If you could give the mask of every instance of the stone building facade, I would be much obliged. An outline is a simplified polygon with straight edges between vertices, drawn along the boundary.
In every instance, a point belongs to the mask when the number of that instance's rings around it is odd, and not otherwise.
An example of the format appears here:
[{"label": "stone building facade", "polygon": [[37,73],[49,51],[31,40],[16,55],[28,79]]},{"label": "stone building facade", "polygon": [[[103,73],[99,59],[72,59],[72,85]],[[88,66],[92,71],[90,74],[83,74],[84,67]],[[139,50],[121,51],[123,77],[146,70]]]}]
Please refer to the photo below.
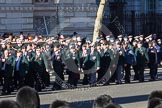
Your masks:
[{"label": "stone building facade", "polygon": [[53,35],[58,33],[61,32],[65,34],[70,34],[75,31],[79,31],[79,33],[84,34],[92,34],[95,19],[98,6],[96,4],[96,0],[0,0],[0,31],[1,33],[6,32],[12,32],[16,33],[21,31],[26,32],[37,33],[37,32],[44,35]]},{"label": "stone building facade", "polygon": [[[25,32],[38,33],[45,35],[54,35],[60,32],[64,34],[71,34],[75,31],[81,34],[89,35],[93,33],[93,29],[97,11],[100,0],[0,0],[0,33],[7,32],[13,32],[17,33],[21,31]],[[104,14],[104,18],[103,23],[108,26],[113,21],[116,16],[119,18],[119,21],[125,30],[125,33],[130,34],[136,35],[141,34],[146,34],[155,33],[162,34],[162,0],[108,0],[107,6],[106,6]]]}]

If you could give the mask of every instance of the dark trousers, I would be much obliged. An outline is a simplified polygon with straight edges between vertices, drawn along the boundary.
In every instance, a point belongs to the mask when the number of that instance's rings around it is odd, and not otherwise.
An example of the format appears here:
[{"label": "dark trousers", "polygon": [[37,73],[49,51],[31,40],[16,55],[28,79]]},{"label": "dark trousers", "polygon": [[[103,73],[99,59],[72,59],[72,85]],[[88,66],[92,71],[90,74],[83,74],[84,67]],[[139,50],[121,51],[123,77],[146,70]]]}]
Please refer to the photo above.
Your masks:
[{"label": "dark trousers", "polygon": [[139,80],[138,67],[137,65],[134,65],[133,68],[135,75],[134,76],[134,80]]},{"label": "dark trousers", "polygon": [[25,79],[25,84],[31,87],[34,87],[34,72],[32,71],[30,71],[26,74]]},{"label": "dark trousers", "polygon": [[103,68],[102,70],[101,68],[97,71],[98,75],[97,81],[101,80],[103,76]]},{"label": "dark trousers", "polygon": [[96,83],[96,72],[93,72],[89,74],[89,84],[93,85],[94,84]]},{"label": "dark trousers", "polygon": [[4,76],[4,74],[3,76],[4,71],[0,71],[0,85],[3,85],[4,83],[4,79],[3,81]]},{"label": "dark trousers", "polygon": [[16,90],[18,87],[18,83],[19,73],[20,72],[16,71],[14,73],[14,86]]},{"label": "dark trousers", "polygon": [[115,82],[117,75],[117,73],[116,68],[111,67],[110,70],[112,72],[111,75],[109,82]]},{"label": "dark trousers", "polygon": [[104,68],[101,68],[97,71],[98,75],[97,81],[99,82],[102,82],[102,79],[105,74],[105,69]]},{"label": "dark trousers", "polygon": [[45,85],[45,86],[49,86],[50,84],[50,77],[49,73],[44,70],[42,74],[42,80]]},{"label": "dark trousers", "polygon": [[130,69],[131,65],[130,64],[126,64],[128,65],[124,68],[125,70],[125,83],[130,83],[131,72]]},{"label": "dark trousers", "polygon": [[155,77],[158,78],[158,64],[156,64],[155,67]]},{"label": "dark trousers", "polygon": [[41,75],[42,77],[42,72],[35,72],[35,79],[36,85],[35,83],[35,88],[37,91],[41,91],[42,89],[42,87],[43,89],[45,85],[44,84],[42,81]]},{"label": "dark trousers", "polygon": [[6,74],[4,77],[4,83],[3,87],[2,92],[7,93],[5,92],[10,93],[11,93],[11,91],[12,79],[11,81],[12,77],[8,77]]},{"label": "dark trousers", "polygon": [[15,88],[19,88],[18,89],[24,86],[25,84],[25,76],[21,76],[19,73],[19,71],[15,71],[14,80],[14,82]]},{"label": "dark trousers", "polygon": [[139,80],[140,82],[144,82],[144,71],[145,65],[141,64],[138,64],[137,68],[138,67]]},{"label": "dark trousers", "polygon": [[152,80],[155,80],[157,75],[157,64],[150,64],[149,68],[150,66],[150,76]]},{"label": "dark trousers", "polygon": [[88,74],[84,74],[83,82],[82,83],[83,85],[87,85],[88,84],[89,76]]},{"label": "dark trousers", "polygon": [[29,68],[28,72],[25,77],[25,84],[33,88],[34,88],[35,77],[36,75],[35,76],[35,71],[33,66],[34,66],[33,62],[29,62]]},{"label": "dark trousers", "polygon": [[116,70],[116,75],[117,83],[121,83],[122,77],[122,75],[123,65],[119,65],[118,63]]},{"label": "dark trousers", "polygon": [[62,85],[64,80],[63,70],[61,71],[57,69],[58,70],[54,70],[55,72],[55,81],[53,85],[53,90],[61,90],[62,89]]},{"label": "dark trousers", "polygon": [[21,87],[25,86],[25,76],[20,76],[18,80],[19,82],[19,88],[21,88]]},{"label": "dark trousers", "polygon": [[79,75],[80,74],[76,73],[70,71],[68,74],[69,74],[68,81],[68,82],[70,85],[77,86],[78,81],[79,77]]}]

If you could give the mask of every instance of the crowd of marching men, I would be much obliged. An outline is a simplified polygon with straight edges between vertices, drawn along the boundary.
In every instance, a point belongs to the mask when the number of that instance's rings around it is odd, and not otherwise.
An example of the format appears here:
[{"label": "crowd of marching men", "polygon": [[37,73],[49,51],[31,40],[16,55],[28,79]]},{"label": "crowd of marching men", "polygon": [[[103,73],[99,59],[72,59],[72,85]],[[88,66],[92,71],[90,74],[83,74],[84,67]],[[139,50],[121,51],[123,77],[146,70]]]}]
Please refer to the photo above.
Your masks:
[{"label": "crowd of marching men", "polygon": [[13,91],[27,85],[34,88],[38,91],[40,91],[44,88],[50,85],[50,78],[49,73],[52,69],[55,75],[55,79],[52,90],[61,90],[64,82],[65,82],[64,74],[68,75],[68,79],[65,84],[71,85],[68,87],[77,87],[78,82],[80,79],[81,74],[83,74],[82,84],[85,85],[95,86],[98,84],[108,85],[110,83],[114,82],[117,84],[127,83],[131,83],[132,78],[131,71],[131,67],[133,67],[134,77],[133,75],[133,80],[136,80],[140,82],[144,82],[145,80],[144,70],[147,65],[150,70],[150,81],[158,80],[158,68],[161,64],[162,46],[161,39],[157,39],[156,33],[148,36],[147,37],[143,35],[135,36],[118,35],[116,39],[112,34],[105,36],[99,35],[96,40],[96,42],[92,42],[92,39],[89,37],[82,37],[75,32],[72,37],[65,38],[64,36],[60,34],[55,37],[45,37],[37,36],[33,37],[29,35],[30,36],[25,37],[21,32],[18,37],[14,37],[12,34],[8,34],[5,38],[1,39],[0,52],[0,85],[3,86],[2,95],[10,94]]}]

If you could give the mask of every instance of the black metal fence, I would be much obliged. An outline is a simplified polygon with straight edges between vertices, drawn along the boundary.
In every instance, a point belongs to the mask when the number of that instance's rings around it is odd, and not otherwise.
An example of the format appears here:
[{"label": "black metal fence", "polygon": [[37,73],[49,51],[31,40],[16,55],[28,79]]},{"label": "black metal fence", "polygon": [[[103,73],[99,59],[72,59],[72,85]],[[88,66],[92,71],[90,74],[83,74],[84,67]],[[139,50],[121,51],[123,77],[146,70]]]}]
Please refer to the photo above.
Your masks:
[{"label": "black metal fence", "polygon": [[143,14],[145,13],[140,14],[138,13],[133,15],[133,13],[131,14],[125,14],[124,17],[125,17],[124,20],[124,26],[127,33],[130,33],[135,35],[144,34],[146,36],[150,34],[154,34],[155,33],[160,37],[162,37],[162,14],[158,13],[151,13]]},{"label": "black metal fence", "polygon": [[[104,18],[103,23],[107,25],[108,25],[108,26],[112,31],[113,29],[112,33],[113,31],[116,35],[120,34],[123,34],[123,31],[124,31],[124,34],[128,34],[128,35],[131,34],[135,36],[138,35],[143,34],[144,36],[148,36],[148,35],[156,33],[159,38],[162,38],[162,14],[160,13],[146,13],[148,14],[140,13],[136,13],[132,11],[133,12],[127,12],[126,14],[126,11],[123,15],[122,21],[120,20],[120,16],[114,16],[113,17],[112,19],[112,15],[106,16]],[[122,28],[125,30],[120,30],[118,30]],[[113,19],[114,20],[114,18],[116,21],[114,23]],[[118,26],[122,26],[123,27],[118,27]],[[115,19],[116,18],[116,17],[119,19]],[[121,23],[119,24],[116,23]]]}]

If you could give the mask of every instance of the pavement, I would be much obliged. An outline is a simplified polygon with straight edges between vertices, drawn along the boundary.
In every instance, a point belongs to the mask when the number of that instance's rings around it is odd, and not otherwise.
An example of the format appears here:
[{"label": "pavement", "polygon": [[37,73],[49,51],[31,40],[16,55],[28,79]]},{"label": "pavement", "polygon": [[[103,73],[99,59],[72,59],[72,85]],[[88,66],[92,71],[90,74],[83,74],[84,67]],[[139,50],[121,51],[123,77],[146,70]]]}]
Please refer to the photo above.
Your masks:
[{"label": "pavement", "polygon": [[[124,107],[122,108],[147,108],[147,100],[150,93],[155,90],[162,90],[162,69],[160,69],[158,70],[159,80],[157,81],[153,81],[151,82],[147,79],[149,79],[149,70],[147,70],[145,71],[145,75],[146,77],[145,82],[141,83],[134,81],[129,84],[120,84],[122,85],[111,84],[107,86],[88,87],[84,87],[82,86],[79,88],[73,89],[69,89],[57,91],[51,91],[50,88],[52,87],[50,87],[39,93],[40,98],[41,102],[41,108],[48,108],[49,104],[53,101],[58,99],[67,101],[71,103],[72,108],[91,108],[93,104],[93,100],[97,99],[95,98],[97,97],[104,94],[107,94],[113,97],[114,101],[122,106]],[[4,96],[0,96],[0,101],[6,99],[15,100],[16,91],[12,95]]]}]

